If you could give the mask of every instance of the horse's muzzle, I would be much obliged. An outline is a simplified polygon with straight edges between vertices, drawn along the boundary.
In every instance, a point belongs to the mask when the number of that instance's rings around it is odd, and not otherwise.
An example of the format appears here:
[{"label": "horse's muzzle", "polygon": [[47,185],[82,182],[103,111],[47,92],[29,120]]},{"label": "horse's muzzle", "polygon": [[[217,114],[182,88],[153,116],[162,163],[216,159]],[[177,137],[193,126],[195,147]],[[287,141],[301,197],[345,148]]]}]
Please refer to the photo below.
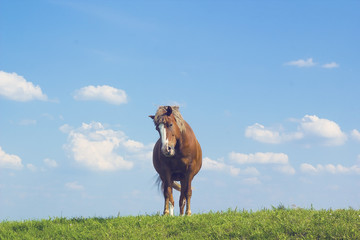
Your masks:
[{"label": "horse's muzzle", "polygon": [[162,152],[164,156],[169,157],[173,157],[175,154],[175,147],[171,146],[163,146],[162,148]]}]

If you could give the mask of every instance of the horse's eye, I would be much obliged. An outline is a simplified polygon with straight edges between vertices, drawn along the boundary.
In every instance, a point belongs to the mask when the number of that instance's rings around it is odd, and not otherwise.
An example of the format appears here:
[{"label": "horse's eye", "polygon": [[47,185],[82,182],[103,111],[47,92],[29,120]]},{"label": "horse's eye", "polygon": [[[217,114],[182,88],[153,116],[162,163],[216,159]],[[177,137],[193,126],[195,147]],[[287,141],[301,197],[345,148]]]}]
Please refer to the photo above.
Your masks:
[{"label": "horse's eye", "polygon": [[174,125],[172,123],[168,125],[171,127]]}]

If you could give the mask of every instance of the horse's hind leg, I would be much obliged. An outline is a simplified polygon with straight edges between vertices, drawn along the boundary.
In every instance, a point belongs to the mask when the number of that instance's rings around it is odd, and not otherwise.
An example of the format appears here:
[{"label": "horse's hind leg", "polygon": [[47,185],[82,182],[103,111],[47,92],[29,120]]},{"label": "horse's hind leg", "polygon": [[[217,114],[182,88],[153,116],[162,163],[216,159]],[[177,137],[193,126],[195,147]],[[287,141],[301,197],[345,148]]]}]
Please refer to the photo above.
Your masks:
[{"label": "horse's hind leg", "polygon": [[183,191],[183,188],[182,188],[179,201],[180,213],[181,217],[184,213],[184,209],[186,200],[185,199],[185,195]]},{"label": "horse's hind leg", "polygon": [[180,210],[180,215],[183,215],[185,206],[186,204],[186,212],[185,212],[187,216],[190,216],[191,214],[190,201],[192,192],[191,187],[191,181],[188,180],[188,179],[184,179],[186,180],[181,181],[181,193],[179,202]]},{"label": "horse's hind leg", "polygon": [[186,202],[186,215],[189,216],[191,215],[191,207],[190,205],[192,193],[191,182],[191,180],[188,181],[188,186],[187,190],[185,194]]},{"label": "horse's hind leg", "polygon": [[192,193],[191,182],[192,178],[191,176],[187,176],[184,180],[181,181],[181,193],[179,202],[180,208],[180,215],[183,215],[185,206],[186,204],[186,209],[185,214],[188,216],[192,215],[191,214],[191,207],[190,205]]}]

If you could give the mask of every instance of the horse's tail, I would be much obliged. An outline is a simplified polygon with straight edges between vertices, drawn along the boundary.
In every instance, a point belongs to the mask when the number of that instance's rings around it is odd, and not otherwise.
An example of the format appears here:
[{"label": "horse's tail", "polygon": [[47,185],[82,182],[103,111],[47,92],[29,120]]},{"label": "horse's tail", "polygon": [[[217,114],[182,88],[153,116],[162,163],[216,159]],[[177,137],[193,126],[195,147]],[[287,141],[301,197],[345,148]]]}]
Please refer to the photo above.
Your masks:
[{"label": "horse's tail", "polygon": [[178,183],[174,181],[173,180],[172,187],[178,191],[181,191],[181,185]]},{"label": "horse's tail", "polygon": [[[156,183],[158,186],[160,190],[160,186],[161,187],[161,191],[164,192],[164,185],[160,177],[159,175],[156,181]],[[178,183],[174,181],[172,183],[172,188],[173,188],[178,191],[181,191],[181,185]]]}]

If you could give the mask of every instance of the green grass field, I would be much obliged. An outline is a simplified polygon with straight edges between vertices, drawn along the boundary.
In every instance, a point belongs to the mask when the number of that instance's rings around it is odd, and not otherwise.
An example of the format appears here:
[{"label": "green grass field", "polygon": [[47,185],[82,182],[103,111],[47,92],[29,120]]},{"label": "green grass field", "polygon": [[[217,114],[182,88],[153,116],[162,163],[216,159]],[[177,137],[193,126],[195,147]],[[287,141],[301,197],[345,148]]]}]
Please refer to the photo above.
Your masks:
[{"label": "green grass field", "polygon": [[4,221],[0,223],[0,239],[167,239],[241,239],[360,239],[360,210],[349,209],[341,210],[286,209],[281,207],[270,210],[246,211],[229,210],[225,212],[213,212],[202,214],[195,214],[189,217],[174,217],[154,215],[146,215],[122,217],[100,218],[57,218],[45,220],[31,220],[18,222],[10,221]]}]

